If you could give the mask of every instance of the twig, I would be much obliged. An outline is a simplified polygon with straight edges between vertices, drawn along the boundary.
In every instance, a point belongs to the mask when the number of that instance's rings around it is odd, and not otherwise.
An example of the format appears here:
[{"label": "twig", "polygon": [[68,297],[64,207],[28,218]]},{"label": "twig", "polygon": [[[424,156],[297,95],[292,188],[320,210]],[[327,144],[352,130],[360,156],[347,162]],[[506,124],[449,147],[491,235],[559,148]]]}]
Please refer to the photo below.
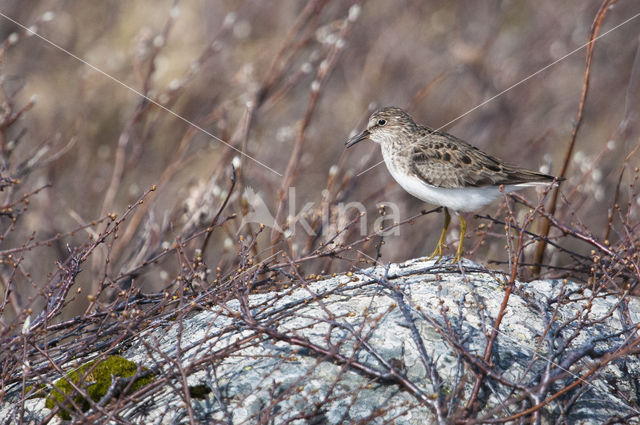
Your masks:
[{"label": "twig", "polygon": [[[582,123],[583,113],[589,86],[589,81],[592,59],[595,45],[594,40],[597,36],[603,21],[610,8],[618,0],[603,0],[597,13],[592,25],[586,55],[586,67],[583,80],[582,95],[578,107],[576,119],[565,155],[559,178],[564,178],[568,169],[569,163],[571,159],[576,140],[577,135]],[[547,219],[542,222],[542,226],[540,232],[542,239],[538,242],[533,262],[536,264],[542,264],[546,246],[545,240],[548,236],[551,224],[549,220]],[[554,215],[556,210],[557,201],[559,193],[559,188],[557,185],[553,190],[552,197],[548,210],[550,215]],[[540,266],[536,265],[533,269],[533,275],[539,275],[540,271]]]},{"label": "twig", "polygon": [[222,212],[225,208],[228,202],[235,187],[236,183],[236,172],[235,168],[232,163],[232,171],[231,184],[226,196],[223,202],[215,216],[211,222],[207,230],[206,236],[201,246],[201,253],[203,258],[209,240],[212,233],[214,229],[218,223],[217,222]]}]

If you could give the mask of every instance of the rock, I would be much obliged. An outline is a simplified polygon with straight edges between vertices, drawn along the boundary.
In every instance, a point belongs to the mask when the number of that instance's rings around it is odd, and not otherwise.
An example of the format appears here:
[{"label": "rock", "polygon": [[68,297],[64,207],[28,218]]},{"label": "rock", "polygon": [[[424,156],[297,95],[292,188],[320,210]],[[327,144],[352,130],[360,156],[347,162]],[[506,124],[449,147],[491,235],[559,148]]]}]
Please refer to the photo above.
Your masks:
[{"label": "rock", "polygon": [[[459,266],[415,260],[302,284],[279,292],[249,295],[243,303],[238,298],[156,324],[140,333],[120,355],[159,373],[171,382],[142,393],[137,404],[125,408],[119,415],[134,423],[189,423],[189,416],[178,361],[194,396],[189,399],[194,420],[210,423],[339,424],[351,423],[408,424],[452,423],[463,418],[479,373],[484,374],[475,401],[468,409],[466,418],[482,420],[505,418],[532,409],[528,421],[599,424],[616,417],[637,417],[639,360],[624,348],[638,339],[635,326],[640,320],[640,306],[636,299],[623,299],[570,282],[555,280],[515,283],[494,346],[490,365],[482,360],[508,285],[509,277],[465,260],[463,273]],[[0,416],[15,415],[17,405],[5,404]]]}]

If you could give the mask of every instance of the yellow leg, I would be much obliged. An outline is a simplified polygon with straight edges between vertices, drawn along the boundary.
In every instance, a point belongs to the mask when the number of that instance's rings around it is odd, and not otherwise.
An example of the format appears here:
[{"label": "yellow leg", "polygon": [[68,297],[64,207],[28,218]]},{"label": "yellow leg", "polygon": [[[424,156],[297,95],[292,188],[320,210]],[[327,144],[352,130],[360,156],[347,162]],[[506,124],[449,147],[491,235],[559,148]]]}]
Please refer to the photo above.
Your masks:
[{"label": "yellow leg", "polygon": [[463,252],[463,247],[464,239],[466,232],[466,226],[467,228],[466,222],[463,217],[460,215],[458,216],[460,223],[460,239],[456,254],[453,260],[453,262],[460,262]]},{"label": "yellow leg", "polygon": [[444,220],[444,226],[440,237],[436,247],[434,251],[426,260],[430,260],[437,256],[436,263],[439,262],[443,255],[443,250],[446,244],[444,243],[447,230],[451,220],[451,217],[449,213],[447,208],[445,206],[444,211],[445,215]]}]

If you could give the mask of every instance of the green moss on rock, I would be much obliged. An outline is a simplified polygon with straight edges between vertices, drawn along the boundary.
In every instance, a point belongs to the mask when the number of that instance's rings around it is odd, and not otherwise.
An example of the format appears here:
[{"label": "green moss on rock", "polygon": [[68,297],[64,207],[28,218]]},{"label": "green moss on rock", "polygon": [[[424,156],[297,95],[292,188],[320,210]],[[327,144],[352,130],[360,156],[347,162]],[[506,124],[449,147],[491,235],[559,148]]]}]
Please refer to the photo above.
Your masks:
[{"label": "green moss on rock", "polygon": [[[37,386],[35,390],[32,394],[28,396],[29,399],[42,398],[44,398],[46,394],[47,386],[43,384],[37,384]],[[25,387],[25,394],[29,394],[34,388],[34,385],[29,385]]]},{"label": "green moss on rock", "polygon": [[[55,383],[56,388],[48,395],[45,405],[50,410],[58,404],[65,406],[70,410],[75,410],[72,404],[67,401],[67,397],[73,397],[74,402],[84,411],[88,410],[90,406],[89,401],[74,390],[71,383],[84,388],[93,401],[98,402],[105,395],[112,384],[112,377],[125,378],[132,377],[136,372],[138,367],[136,363],[119,356],[109,356],[97,364],[87,376],[87,372],[95,365],[96,361],[89,362],[72,371],[68,372],[66,376]],[[152,374],[138,379],[130,386],[128,393],[133,392],[156,379]],[[72,417],[67,409],[61,409],[59,416],[63,419],[68,420]],[[84,376],[84,382],[80,381]],[[148,370],[143,367],[142,371]]]}]

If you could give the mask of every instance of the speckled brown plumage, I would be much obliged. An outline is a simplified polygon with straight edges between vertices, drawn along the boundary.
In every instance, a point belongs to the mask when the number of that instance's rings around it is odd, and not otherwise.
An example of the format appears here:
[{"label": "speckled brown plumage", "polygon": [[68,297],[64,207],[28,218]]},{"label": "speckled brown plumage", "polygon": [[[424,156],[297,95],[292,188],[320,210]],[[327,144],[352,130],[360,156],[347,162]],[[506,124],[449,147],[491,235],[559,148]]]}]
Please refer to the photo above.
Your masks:
[{"label": "speckled brown plumage", "polygon": [[[409,115],[399,108],[389,107],[373,113],[371,121],[383,119],[387,120],[387,131],[395,129],[400,136],[393,143],[394,157],[399,161],[406,162],[406,171],[414,174],[430,185],[437,187],[448,188],[477,187],[552,182],[554,177],[549,175],[505,164],[503,161],[482,151],[466,142],[448,133],[436,131],[426,126],[417,125]],[[406,157],[405,161],[400,157]]]},{"label": "speckled brown plumage", "polygon": [[[509,165],[452,135],[419,125],[402,109],[395,107],[386,107],[373,113],[369,119],[366,129],[347,142],[347,148],[363,140],[369,139],[381,145],[383,157],[389,171],[397,182],[409,193],[426,202],[445,207],[445,224],[435,251],[429,258],[442,257],[445,237],[450,220],[448,207],[457,212],[474,211],[487,205],[504,194],[530,186],[547,185],[556,180],[553,176]],[[461,239],[453,261],[460,261],[462,253],[462,242],[466,229],[466,221],[460,215],[461,231]]]}]

